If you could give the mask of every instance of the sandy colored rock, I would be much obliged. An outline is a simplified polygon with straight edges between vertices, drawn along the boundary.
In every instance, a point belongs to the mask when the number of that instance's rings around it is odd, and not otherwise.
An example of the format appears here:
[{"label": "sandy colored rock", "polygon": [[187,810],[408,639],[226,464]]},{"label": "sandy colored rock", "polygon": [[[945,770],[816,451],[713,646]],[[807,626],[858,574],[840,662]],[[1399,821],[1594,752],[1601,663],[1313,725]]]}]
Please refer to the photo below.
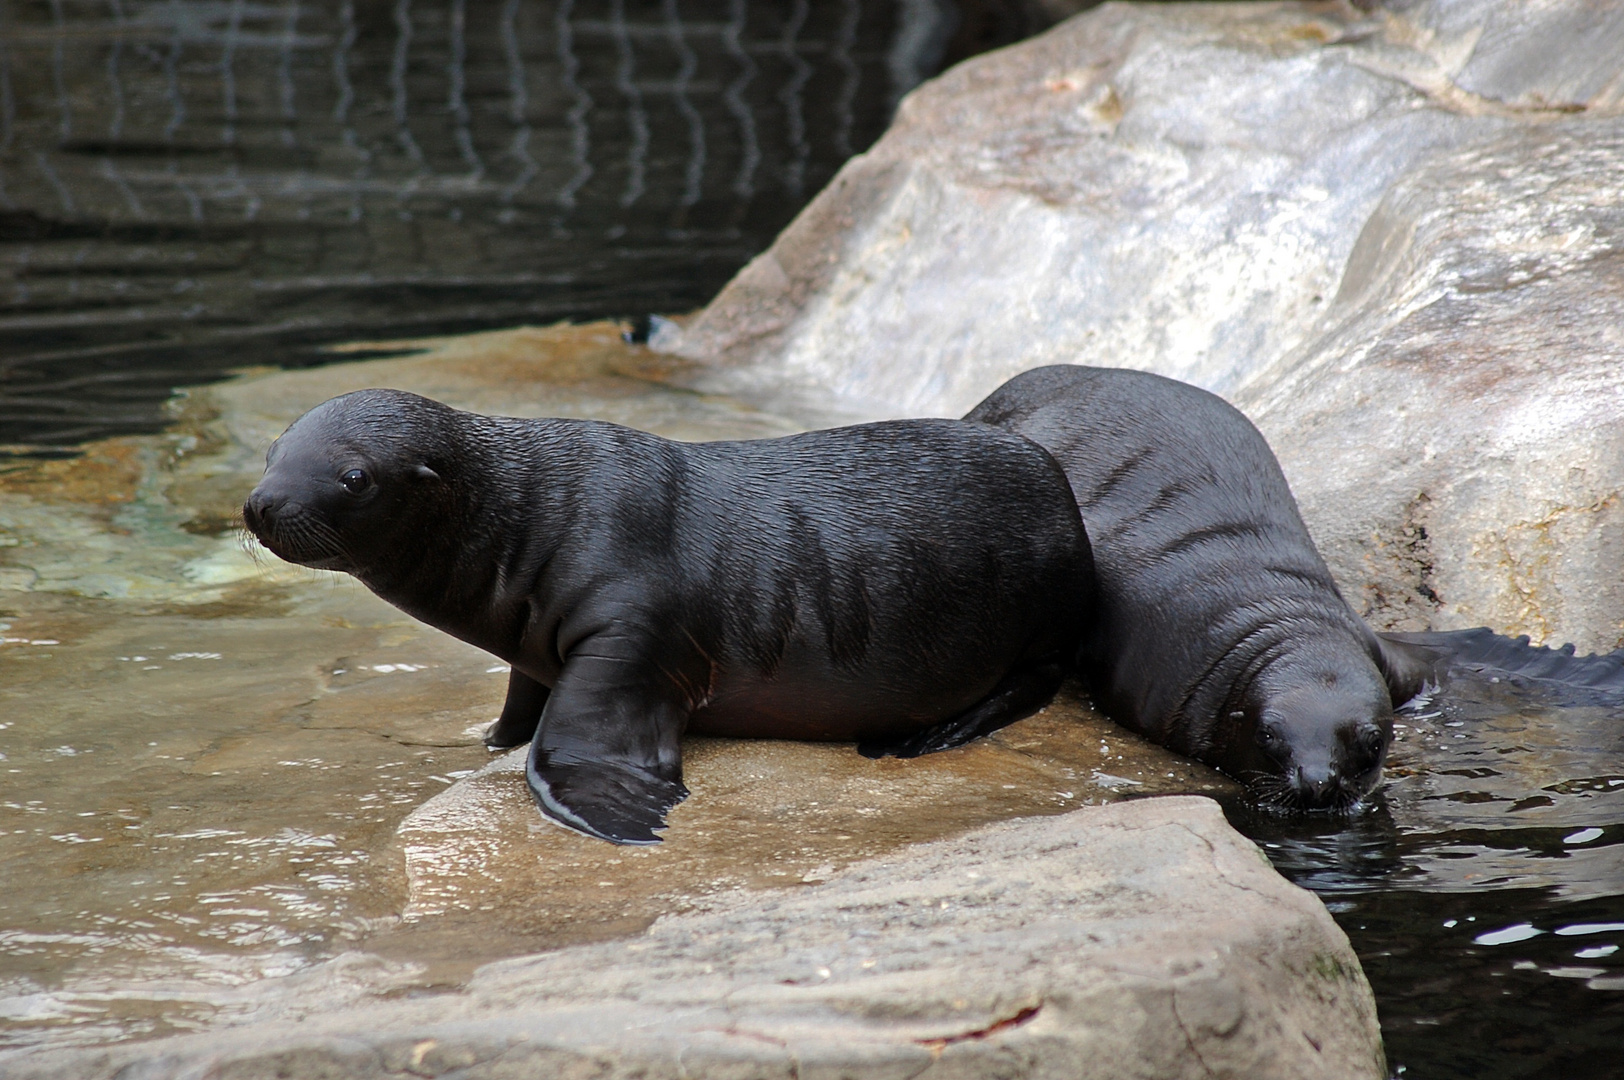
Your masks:
[{"label": "sandy colored rock", "polygon": [[708,910],[663,918],[641,937],[488,964],[461,993],[309,1016],[302,1023],[244,1027],[197,1037],[14,1060],[8,1074],[19,1079],[202,1076],[491,1077],[588,1074],[601,1077],[764,1076],[983,1077],[1379,1077],[1385,1075],[1373,1001],[1345,938],[1315,897],[1284,882],[1206,799],[1178,797],[1135,801],[991,827],[855,865],[825,884],[721,900]]},{"label": "sandy colored rock", "polygon": [[639,932],[661,914],[692,909],[728,892],[826,881],[844,866],[1011,818],[1064,813],[1084,805],[1165,793],[1238,794],[1238,784],[1133,736],[1090,710],[1071,686],[1041,713],[961,748],[914,759],[865,759],[849,745],[689,737],[683,743],[684,779],[693,794],[672,813],[659,846],[618,848],[553,825],[540,816],[522,776],[526,748],[511,752],[421,805],[401,824],[398,836],[409,890],[400,927],[372,937],[369,948],[435,962],[423,980],[460,977],[470,959],[500,955],[468,941],[550,947]]}]

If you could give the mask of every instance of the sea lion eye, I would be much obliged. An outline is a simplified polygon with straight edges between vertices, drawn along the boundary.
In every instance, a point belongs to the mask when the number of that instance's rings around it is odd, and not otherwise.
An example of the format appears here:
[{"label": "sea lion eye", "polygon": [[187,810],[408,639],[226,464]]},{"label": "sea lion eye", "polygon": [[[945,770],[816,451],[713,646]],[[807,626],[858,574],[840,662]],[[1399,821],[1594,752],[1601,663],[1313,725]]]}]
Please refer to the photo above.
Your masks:
[{"label": "sea lion eye", "polygon": [[370,479],[365,471],[358,469],[351,469],[340,476],[340,482],[351,494],[359,494],[370,485]]}]

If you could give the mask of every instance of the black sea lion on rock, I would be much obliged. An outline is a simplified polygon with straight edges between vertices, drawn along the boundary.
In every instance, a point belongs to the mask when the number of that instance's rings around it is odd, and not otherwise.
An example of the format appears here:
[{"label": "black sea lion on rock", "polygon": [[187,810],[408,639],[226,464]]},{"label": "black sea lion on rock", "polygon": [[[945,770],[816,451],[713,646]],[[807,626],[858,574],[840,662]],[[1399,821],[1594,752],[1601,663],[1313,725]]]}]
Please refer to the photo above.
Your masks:
[{"label": "black sea lion on rock", "polygon": [[1113,719],[1176,751],[1206,761],[1248,784],[1263,803],[1298,808],[1348,808],[1375,785],[1392,737],[1392,709],[1420,692],[1437,658],[1426,648],[1381,639],[1348,607],[1311,539],[1277,461],[1261,434],[1240,412],[1213,394],[1161,376],[1123,369],[1052,366],[1016,375],[970,412],[967,418],[1016,431],[1048,449],[1066,470],[1092,542],[1098,582],[1080,664],[1099,705]]},{"label": "black sea lion on rock", "polygon": [[400,391],[366,390],[329,400],[301,417],[269,449],[265,476],[244,505],[244,522],[269,549],[289,562],[351,573],[383,600],[512,664],[507,701],[485,741],[497,747],[531,743],[527,780],[544,814],[590,835],[622,843],[653,843],[667,811],[684,798],[678,739],[685,729],[733,736],[862,741],[866,753],[917,754],[954,746],[1018,720],[1050,700],[1075,653],[1093,585],[1088,542],[1064,474],[1045,450],[1015,434],[950,420],[895,421],[754,441],[683,444],[603,422],[486,417]]}]

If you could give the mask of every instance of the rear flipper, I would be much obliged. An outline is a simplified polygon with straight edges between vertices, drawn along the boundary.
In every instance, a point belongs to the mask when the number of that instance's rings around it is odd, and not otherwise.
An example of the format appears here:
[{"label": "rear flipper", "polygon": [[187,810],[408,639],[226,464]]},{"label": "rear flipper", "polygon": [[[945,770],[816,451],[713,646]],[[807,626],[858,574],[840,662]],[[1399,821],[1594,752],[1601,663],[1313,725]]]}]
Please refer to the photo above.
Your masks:
[{"label": "rear flipper", "polygon": [[1442,646],[1412,641],[1407,638],[1428,635],[1404,635],[1405,640],[1400,640],[1398,635],[1378,633],[1376,663],[1389,689],[1392,706],[1399,707],[1414,699],[1430,687],[1435,688],[1441,684],[1449,664],[1450,653]]},{"label": "rear flipper", "polygon": [[1006,675],[989,695],[962,713],[897,743],[859,742],[858,750],[864,757],[875,758],[890,756],[910,758],[959,746],[1009,725],[1034,713],[1053,698],[1064,678],[1064,666],[1057,661],[1018,668]]},{"label": "rear flipper", "polygon": [[617,643],[611,642],[597,655],[588,654],[595,646],[589,640],[580,654],[569,658],[546,703],[527,763],[526,780],[542,812],[559,823],[594,837],[622,844],[650,844],[660,842],[655,830],[665,828],[665,814],[689,794],[682,782],[679,739],[688,713],[658,677],[639,672],[637,663],[620,660],[609,651]]},{"label": "rear flipper", "polygon": [[534,736],[549,695],[549,689],[515,669],[511,671],[505,703],[501,715],[486,731],[483,738],[485,745],[492,750],[508,749],[530,742]]},{"label": "rear flipper", "polygon": [[1624,649],[1578,657],[1572,644],[1556,649],[1532,646],[1527,636],[1510,638],[1481,627],[1467,630],[1417,633],[1380,633],[1384,646],[1390,643],[1436,651],[1443,659],[1439,669],[1503,673],[1514,678],[1557,684],[1568,689],[1591,691],[1607,698],[1624,698]]}]

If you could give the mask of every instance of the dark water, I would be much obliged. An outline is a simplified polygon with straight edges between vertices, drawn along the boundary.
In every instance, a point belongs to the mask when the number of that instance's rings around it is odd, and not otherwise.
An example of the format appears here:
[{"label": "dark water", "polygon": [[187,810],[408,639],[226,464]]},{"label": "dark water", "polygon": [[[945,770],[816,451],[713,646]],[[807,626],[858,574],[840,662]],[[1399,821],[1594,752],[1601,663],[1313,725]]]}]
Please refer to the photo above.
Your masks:
[{"label": "dark water", "polygon": [[828,181],[842,162],[878,137],[901,95],[947,60],[1033,29],[1022,5],[906,0],[5,0],[0,3],[0,447],[44,449],[157,426],[169,391],[244,365],[319,363],[321,343],[690,309],[703,303]]},{"label": "dark water", "polygon": [[1462,677],[1435,704],[1400,718],[1388,785],[1369,811],[1350,822],[1278,818],[1230,806],[1231,821],[1262,845],[1283,874],[1321,895],[1357,950],[1376,993],[1390,1065],[1405,1079],[1609,1078],[1624,1075],[1624,706],[1568,702],[1548,690]]}]

